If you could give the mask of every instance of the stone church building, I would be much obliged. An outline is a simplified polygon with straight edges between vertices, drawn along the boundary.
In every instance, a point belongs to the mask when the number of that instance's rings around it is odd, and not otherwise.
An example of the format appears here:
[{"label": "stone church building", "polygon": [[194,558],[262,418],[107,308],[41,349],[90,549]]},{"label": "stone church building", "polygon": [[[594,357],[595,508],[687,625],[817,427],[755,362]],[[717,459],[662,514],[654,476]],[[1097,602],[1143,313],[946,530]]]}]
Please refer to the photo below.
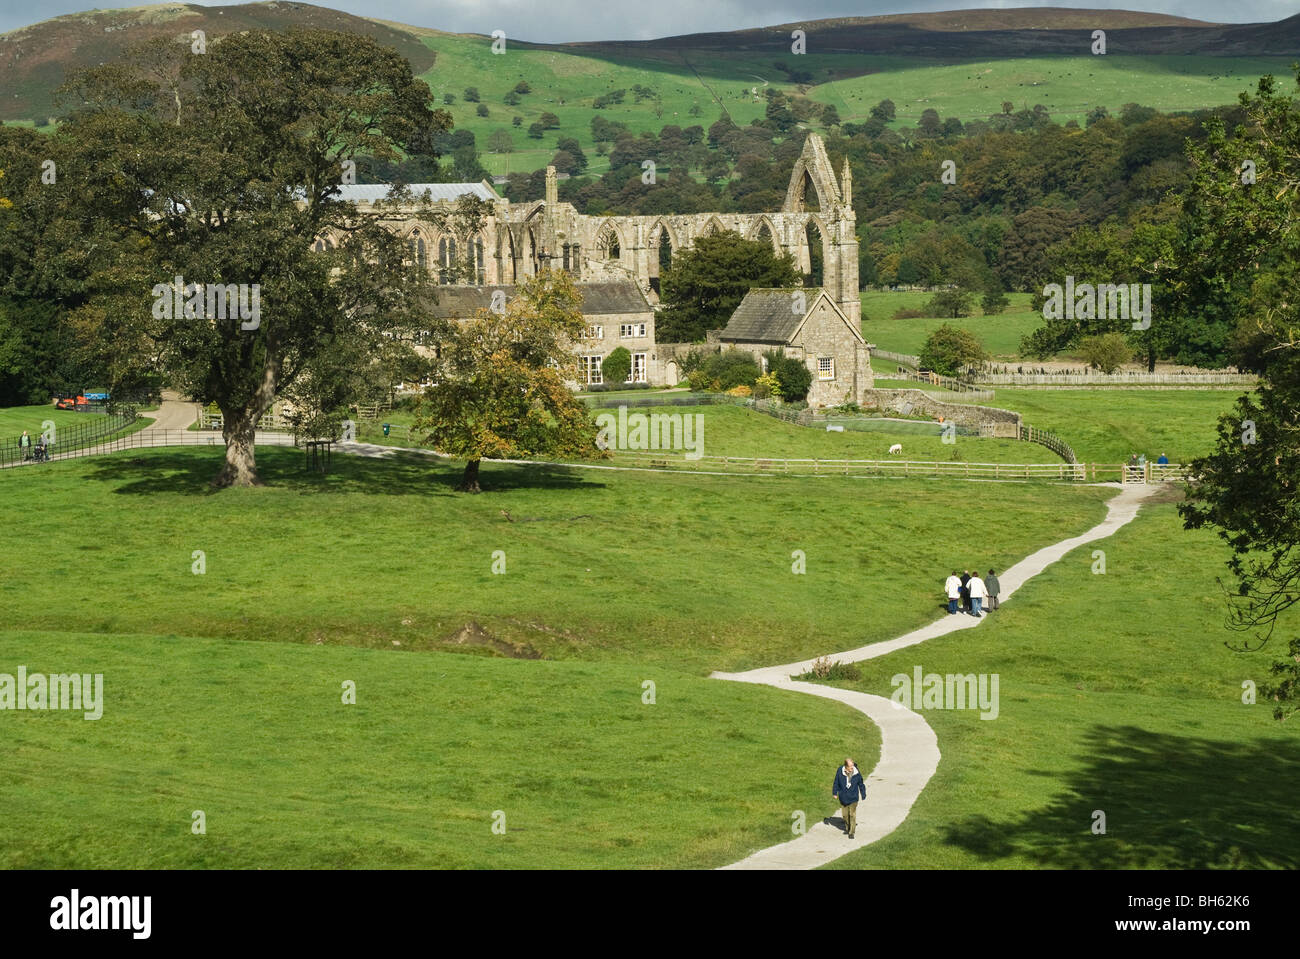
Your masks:
[{"label": "stone church building", "polygon": [[[412,184],[413,194],[428,192],[435,203],[450,203],[469,193],[491,204],[493,211],[475,236],[455,235],[417,217],[393,219],[393,228],[405,235],[414,260],[443,277],[454,263],[467,267],[475,283],[439,289],[439,314],[456,318],[469,317],[491,301],[492,290],[502,290],[509,299],[517,281],[547,269],[569,271],[584,296],[584,313],[591,322],[591,336],[578,350],[583,382],[599,382],[599,361],[620,345],[633,354],[633,381],[668,386],[680,379],[675,358],[683,345],[656,343],[653,314],[659,302],[659,278],[677,251],[691,247],[697,237],[727,230],[770,243],[777,254],[790,253],[804,276],[812,276],[820,249],[821,296],[807,288],[809,309],[825,304],[856,332],[860,323],[856,222],[852,207],[851,173],[846,159],[838,179],[819,136],[810,133],[795,164],[781,211],[769,213],[717,213],[670,215],[592,216],[578,213],[572,204],[558,202],[556,170],[547,167],[544,199],[512,204],[486,183]],[[869,372],[859,333],[855,342],[837,333],[843,352],[835,353],[836,370]],[[386,185],[342,185],[342,198],[366,207],[386,197]],[[338,245],[342,237],[317,237],[317,247]],[[818,383],[817,356],[805,356]],[[821,314],[808,328],[808,336],[826,322]],[[799,343],[786,343],[788,353],[805,351]]]}]

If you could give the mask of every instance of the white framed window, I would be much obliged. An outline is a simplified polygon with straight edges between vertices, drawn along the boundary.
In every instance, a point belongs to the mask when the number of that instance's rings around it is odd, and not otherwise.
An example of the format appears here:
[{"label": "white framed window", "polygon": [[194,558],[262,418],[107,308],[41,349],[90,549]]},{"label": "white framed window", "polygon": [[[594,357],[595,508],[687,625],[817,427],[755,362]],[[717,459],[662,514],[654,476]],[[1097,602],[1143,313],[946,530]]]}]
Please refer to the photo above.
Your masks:
[{"label": "white framed window", "polygon": [[632,353],[632,368],[627,382],[639,383],[646,382],[646,353]]},{"label": "white framed window", "polygon": [[588,328],[588,336],[592,339],[603,340],[603,325],[593,325]]},{"label": "white framed window", "polygon": [[643,323],[637,324],[622,324],[620,327],[620,336],[623,338],[644,338],[647,334],[647,324]]},{"label": "white framed window", "polygon": [[834,365],[834,357],[818,357],[818,380],[832,380],[835,378]]},{"label": "white framed window", "polygon": [[598,385],[603,383],[601,368],[602,357],[598,355],[582,355],[578,357],[579,363],[579,374],[581,382],[590,385]]}]

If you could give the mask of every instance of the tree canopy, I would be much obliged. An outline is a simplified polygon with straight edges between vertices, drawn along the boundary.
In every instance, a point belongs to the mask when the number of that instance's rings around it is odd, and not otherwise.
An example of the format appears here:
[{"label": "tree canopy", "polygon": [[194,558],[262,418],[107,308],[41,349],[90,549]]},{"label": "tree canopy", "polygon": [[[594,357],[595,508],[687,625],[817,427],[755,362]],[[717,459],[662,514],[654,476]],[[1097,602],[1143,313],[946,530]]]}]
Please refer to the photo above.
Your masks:
[{"label": "tree canopy", "polygon": [[[78,245],[95,251],[83,269],[90,294],[76,314],[83,334],[103,351],[115,383],[129,382],[147,369],[161,370],[185,393],[221,409],[228,453],[216,485],[259,484],[253,450],[255,424],[277,399],[291,394],[312,406],[330,406],[347,372],[376,354],[387,338],[427,327],[431,321],[422,307],[425,271],[406,268],[412,258],[403,242],[375,216],[363,216],[337,196],[347,163],[362,154],[393,160],[404,145],[450,124],[445,112],[431,110],[429,87],[412,76],[408,61],[366,37],[322,31],[232,34],[200,55],[166,40],[147,44],[126,61],[93,68],[73,78],[65,88],[76,106],[54,136],[63,172],[55,189],[66,220],[94,224],[96,242]],[[343,242],[313,250],[313,239],[331,232]]]},{"label": "tree canopy", "polygon": [[656,318],[656,339],[661,342],[702,342],[708,330],[724,327],[746,293],[752,288],[797,286],[802,280],[793,259],[787,255],[778,256],[770,243],[760,240],[746,240],[732,230],[699,237],[691,248],[678,251],[661,278],[661,295],[664,308]]}]

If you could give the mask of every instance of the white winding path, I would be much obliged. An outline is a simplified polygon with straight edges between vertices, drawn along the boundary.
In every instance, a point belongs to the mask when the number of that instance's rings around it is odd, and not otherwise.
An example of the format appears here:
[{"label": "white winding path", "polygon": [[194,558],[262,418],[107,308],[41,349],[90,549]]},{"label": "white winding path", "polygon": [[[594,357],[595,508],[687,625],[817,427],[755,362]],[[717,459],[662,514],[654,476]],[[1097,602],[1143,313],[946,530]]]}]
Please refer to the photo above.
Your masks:
[{"label": "white winding path", "polygon": [[[813,659],[737,673],[712,673],[712,678],[762,684],[837,700],[849,704],[864,714],[881,730],[881,759],[867,778],[867,797],[858,805],[856,836],[850,841],[841,829],[817,820],[802,836],[756,852],[726,869],[812,869],[879,840],[900,826],[941,760],[936,735],[920,714],[895,704],[889,698],[789,678],[811,671]],[[1142,500],[1161,488],[1157,485],[1129,485],[1108,502],[1105,520],[1084,533],[1042,548],[1009,568],[1000,577],[1000,604],[1009,598],[1027,581],[1076,548],[1111,535],[1135,518]],[[978,627],[984,618],[944,615],[941,619],[897,638],[830,655],[839,662],[857,662],[874,658],[960,630]]]}]

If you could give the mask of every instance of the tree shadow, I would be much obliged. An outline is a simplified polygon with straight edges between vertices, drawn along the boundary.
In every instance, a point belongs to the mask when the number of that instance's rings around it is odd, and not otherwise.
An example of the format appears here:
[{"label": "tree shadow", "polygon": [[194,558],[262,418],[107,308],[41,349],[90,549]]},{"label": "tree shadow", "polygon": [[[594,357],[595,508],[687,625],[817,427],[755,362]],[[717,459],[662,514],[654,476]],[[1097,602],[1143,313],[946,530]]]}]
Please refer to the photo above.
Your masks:
[{"label": "tree shadow", "polygon": [[[1295,787],[1300,778],[1300,744],[1278,739],[1256,744],[1163,735],[1133,727],[1095,726],[1085,739],[1084,755],[1089,761],[1046,806],[999,823],[981,814],[945,828],[945,840],[986,860],[1020,856],[1047,867],[1109,869],[1296,868],[1300,863],[1300,817],[1296,812]],[[1105,834],[1092,833],[1095,809],[1105,813]],[[1039,770],[1034,774],[1056,778],[1058,773]]]},{"label": "tree shadow", "polygon": [[[257,451],[257,472],[267,486],[307,495],[317,493],[347,493],[385,495],[464,496],[456,491],[464,469],[463,463],[412,453],[397,453],[380,459],[336,453],[326,474],[306,470],[304,453],[298,449],[261,446]],[[163,493],[200,497],[222,493],[210,485],[222,462],[220,449],[176,447],[98,457],[91,464],[90,479],[116,485],[115,494],[144,495]],[[527,465],[485,463],[480,473],[483,495],[527,489],[544,490],[604,489],[606,484],[590,479],[596,475],[578,468],[545,464]]]}]

